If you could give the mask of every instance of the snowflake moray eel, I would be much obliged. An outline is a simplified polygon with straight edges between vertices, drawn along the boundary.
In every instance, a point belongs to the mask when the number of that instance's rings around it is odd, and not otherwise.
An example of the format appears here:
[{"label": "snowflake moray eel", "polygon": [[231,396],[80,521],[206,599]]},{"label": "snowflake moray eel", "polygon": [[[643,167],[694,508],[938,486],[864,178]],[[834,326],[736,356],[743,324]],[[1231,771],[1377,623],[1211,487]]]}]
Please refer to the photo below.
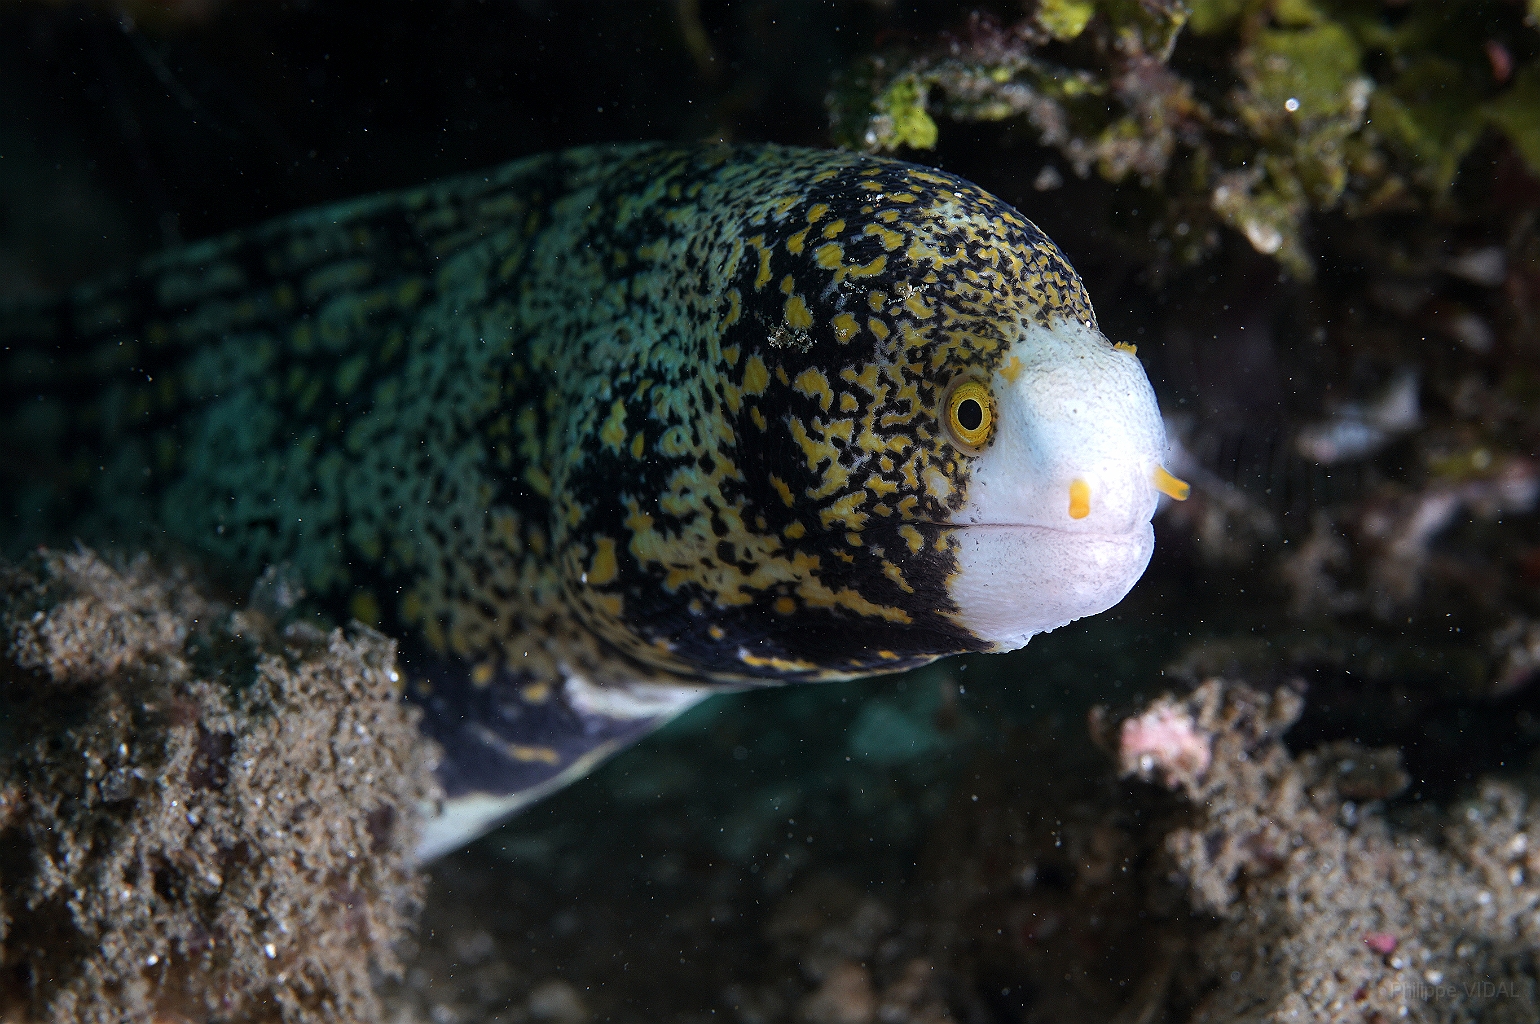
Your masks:
[{"label": "snowflake moray eel", "polygon": [[453,848],[714,690],[895,672],[956,652],[1002,650],[1119,601],[1148,564],[1157,494],[1184,488],[1160,467],[1166,439],[1151,387],[1132,349],[1104,339],[1081,281],[1056,247],[1020,213],[970,183],[936,170],[858,154],[769,147],[638,146],[574,149],[408,190],[327,206],[150,259],[134,272],[53,302],[0,309],[0,468],[12,541],[81,538],[188,548],[250,577],[283,564],[334,614],[372,624],[401,639],[407,696],[424,708],[423,731],[443,744],[446,803],[423,840],[424,857]]}]

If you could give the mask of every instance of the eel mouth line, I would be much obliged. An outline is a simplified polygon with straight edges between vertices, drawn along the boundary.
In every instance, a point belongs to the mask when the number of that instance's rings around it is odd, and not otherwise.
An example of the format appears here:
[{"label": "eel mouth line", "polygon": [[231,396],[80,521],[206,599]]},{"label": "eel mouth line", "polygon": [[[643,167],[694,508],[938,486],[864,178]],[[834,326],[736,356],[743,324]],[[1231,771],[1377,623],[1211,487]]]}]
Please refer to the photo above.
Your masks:
[{"label": "eel mouth line", "polygon": [[976,523],[968,524],[946,523],[929,523],[928,525],[958,530],[1001,530],[1039,532],[1094,541],[1117,541],[1129,539],[1138,535],[1143,531],[1139,528],[1147,524],[1142,522],[1127,531],[1112,533],[1065,529],[1060,527],[1038,524],[1014,523]]},{"label": "eel mouth line", "polygon": [[[961,529],[1000,528],[1040,530],[1059,535],[1071,535],[1095,540],[1115,541],[1139,534],[1142,523],[1134,523],[1128,529],[1118,532],[1069,530],[1054,525],[1019,523],[987,523],[957,524],[946,524]],[[1070,519],[1081,522],[1092,512],[1092,486],[1084,477],[1077,477],[1068,484],[1068,499],[1066,511]],[[1157,492],[1176,501],[1185,501],[1190,493],[1190,486],[1167,471],[1163,466],[1156,464],[1150,475],[1150,483]]]}]

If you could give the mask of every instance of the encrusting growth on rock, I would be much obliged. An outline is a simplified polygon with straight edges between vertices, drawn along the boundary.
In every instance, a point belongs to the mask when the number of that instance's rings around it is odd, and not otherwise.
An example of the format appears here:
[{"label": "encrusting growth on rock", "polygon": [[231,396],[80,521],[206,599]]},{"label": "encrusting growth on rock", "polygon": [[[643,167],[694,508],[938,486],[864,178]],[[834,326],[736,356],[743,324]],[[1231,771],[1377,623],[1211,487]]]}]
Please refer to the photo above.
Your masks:
[{"label": "encrusting growth on rock", "polygon": [[1445,807],[1399,798],[1411,783],[1396,748],[1370,748],[1338,739],[1295,754],[1282,741],[1307,704],[1294,685],[1264,688],[1211,677],[1199,685],[1114,713],[1099,708],[1091,714],[1091,736],[1114,757],[1122,781],[1084,745],[1046,724],[978,760],[933,833],[908,926],[920,934],[957,1020],[1003,1005],[1023,1021],[1336,1022],[1531,1021],[1538,981],[1533,951],[1540,938],[1540,819],[1529,781],[1478,780],[1464,798]]},{"label": "encrusting growth on rock", "polygon": [[[1305,703],[1288,687],[1268,694],[1215,679],[1201,685],[1184,699],[1164,696],[1118,731],[1124,773],[1159,777],[1181,792],[1194,813],[1164,835],[1157,861],[1186,889],[1193,909],[1213,922],[1194,936],[1192,951],[1200,980],[1192,1022],[1520,1020],[1532,1013],[1535,979],[1532,949],[1540,931],[1532,836],[1540,828],[1532,798],[1513,784],[1488,780],[1446,817],[1426,809],[1405,819],[1383,808],[1410,783],[1397,751],[1334,741],[1295,757],[1280,740]],[[1195,740],[1169,744],[1134,759],[1125,748],[1144,733],[1128,726],[1157,714],[1190,723]],[[1194,772],[1193,745],[1211,751],[1212,763]]]},{"label": "encrusting growth on rock", "polygon": [[44,552],[0,571],[0,708],[0,1021],[370,1021],[380,1014],[373,973],[397,971],[394,947],[422,898],[411,860],[421,807],[433,799],[432,760],[399,693],[392,641],[361,627],[327,633],[299,622],[281,629],[259,613],[234,610],[202,594],[188,573],[164,571],[142,558],[118,568],[90,552]]},{"label": "encrusting growth on rock", "polygon": [[1399,823],[1378,808],[1408,786],[1397,752],[1335,742],[1291,758],[1277,738],[1303,706],[1288,690],[1272,698],[1212,681],[1198,691],[1210,702],[1244,706],[1238,714],[1268,721],[1249,738],[1239,726],[1215,745],[1224,772],[1188,788],[1188,797],[1204,811],[1198,823],[1167,835],[1165,847],[1179,871],[1191,880],[1193,905],[1216,915],[1219,925],[1197,942],[1196,953],[1219,985],[1199,1002],[1193,1021],[1394,1020],[1403,1016],[1426,1021],[1519,1020],[1533,1012],[1534,966],[1530,951],[1540,932],[1533,910],[1540,901],[1528,839],[1538,826],[1531,798],[1514,785],[1488,780],[1451,814]]}]

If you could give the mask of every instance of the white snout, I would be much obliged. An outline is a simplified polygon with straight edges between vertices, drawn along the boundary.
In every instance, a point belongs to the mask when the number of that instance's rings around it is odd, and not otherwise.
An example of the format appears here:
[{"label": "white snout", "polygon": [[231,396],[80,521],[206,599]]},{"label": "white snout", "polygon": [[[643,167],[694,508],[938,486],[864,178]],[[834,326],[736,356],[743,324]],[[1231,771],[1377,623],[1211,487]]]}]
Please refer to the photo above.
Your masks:
[{"label": "white snout", "polygon": [[960,542],[958,569],[948,586],[962,624],[1000,650],[1020,648],[1031,636],[1116,605],[1142,574],[1154,549],[1151,519],[1157,504],[1156,475],[1166,448],[1164,426],[1147,376],[1133,352],[1112,346],[1096,329],[1064,320],[1051,329],[1027,323],[992,380],[996,421],[994,440],[973,462],[965,505],[953,516]]}]

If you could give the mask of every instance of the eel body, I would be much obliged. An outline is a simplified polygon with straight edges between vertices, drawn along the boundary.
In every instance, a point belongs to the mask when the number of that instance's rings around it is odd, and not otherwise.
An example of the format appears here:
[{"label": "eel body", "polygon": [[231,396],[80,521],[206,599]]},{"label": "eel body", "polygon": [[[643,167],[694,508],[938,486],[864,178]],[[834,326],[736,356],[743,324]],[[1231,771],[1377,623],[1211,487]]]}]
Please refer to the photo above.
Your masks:
[{"label": "eel body", "polygon": [[1165,441],[1153,394],[1135,355],[1101,336],[1083,285],[1057,248],[1018,211],[948,173],[858,154],[791,149],[640,146],[569,150],[413,189],[320,208],[151,259],[134,272],[48,304],[0,309],[0,472],[10,539],[172,543],[248,575],[285,565],[314,599],[401,639],[407,696],[424,707],[423,730],[443,745],[447,805],[424,841],[424,856],[451,848],[713,690],[895,671],[958,652],[1000,650],[1119,601],[1148,563]]}]

